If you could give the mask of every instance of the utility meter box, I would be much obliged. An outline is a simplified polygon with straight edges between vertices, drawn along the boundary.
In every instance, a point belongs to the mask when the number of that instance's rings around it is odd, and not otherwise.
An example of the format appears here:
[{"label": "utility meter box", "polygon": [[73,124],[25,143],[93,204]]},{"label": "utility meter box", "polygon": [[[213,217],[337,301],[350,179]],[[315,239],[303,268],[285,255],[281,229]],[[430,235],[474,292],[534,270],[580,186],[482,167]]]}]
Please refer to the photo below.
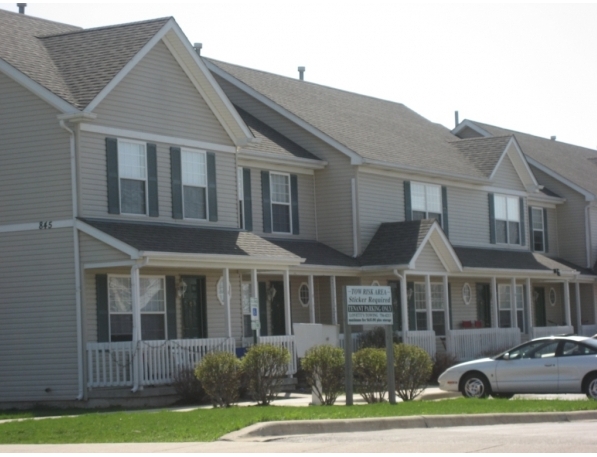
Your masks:
[{"label": "utility meter box", "polygon": [[314,346],[321,345],[330,345],[335,347],[339,346],[339,325],[309,324],[303,324],[295,323],[293,326],[293,330],[295,337],[295,341],[297,356],[300,358],[304,357],[307,350]]}]

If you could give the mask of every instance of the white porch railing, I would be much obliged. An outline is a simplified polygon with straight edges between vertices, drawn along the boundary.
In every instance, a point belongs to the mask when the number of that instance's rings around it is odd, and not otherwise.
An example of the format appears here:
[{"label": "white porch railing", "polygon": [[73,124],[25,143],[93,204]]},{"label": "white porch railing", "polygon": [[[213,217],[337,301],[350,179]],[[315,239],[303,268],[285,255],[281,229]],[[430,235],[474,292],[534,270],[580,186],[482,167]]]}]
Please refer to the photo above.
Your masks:
[{"label": "white porch railing", "polygon": [[452,330],[446,336],[447,351],[456,357],[460,360],[469,360],[478,358],[484,355],[494,355],[501,351],[517,345],[521,343],[521,334],[519,328],[483,328],[479,329],[474,329]]},{"label": "white porch railing", "polygon": [[[351,333],[352,349],[352,353],[356,352],[359,348],[361,333]],[[345,335],[343,334],[339,334],[339,347],[343,349],[345,348]]]},{"label": "white porch railing", "polygon": [[592,324],[594,325],[582,325],[581,330],[581,335],[591,337],[597,334],[597,324]]},{"label": "white porch railing", "polygon": [[298,362],[296,349],[295,340],[293,335],[284,335],[282,336],[266,336],[258,337],[258,343],[265,344],[271,344],[278,347],[283,347],[287,349],[290,353],[290,362],[288,368],[287,375],[294,375],[298,370]]},{"label": "white porch railing", "polygon": [[403,332],[403,343],[417,346],[422,348],[429,354],[431,358],[434,358],[436,354],[436,338],[435,333],[432,329],[431,331],[411,331]]},{"label": "white porch railing", "polygon": [[235,352],[235,340],[231,338],[212,338],[207,339],[172,340],[164,341],[139,341],[137,351],[133,351],[132,342],[106,343],[87,343],[88,365],[88,387],[110,387],[133,386],[135,382],[133,366],[134,357],[138,357],[141,362],[141,375],[139,385],[160,385],[172,383],[175,375],[183,367],[193,368],[207,353],[218,351]]},{"label": "white porch railing", "polygon": [[575,332],[573,326],[550,326],[548,327],[533,327],[532,330],[531,335],[533,339],[535,338],[551,336],[560,334],[571,334]]}]

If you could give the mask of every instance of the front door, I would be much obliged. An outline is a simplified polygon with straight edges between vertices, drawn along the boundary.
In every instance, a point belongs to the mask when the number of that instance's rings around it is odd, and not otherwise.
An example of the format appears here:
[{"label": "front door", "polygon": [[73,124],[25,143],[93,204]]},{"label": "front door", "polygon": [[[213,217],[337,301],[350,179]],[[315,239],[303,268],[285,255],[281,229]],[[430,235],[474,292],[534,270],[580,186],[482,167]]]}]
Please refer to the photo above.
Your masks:
[{"label": "front door", "polygon": [[478,283],[476,285],[477,307],[477,319],[483,323],[483,327],[487,328],[491,328],[491,316],[490,301],[491,303],[490,284]]},{"label": "front door", "polygon": [[205,277],[191,276],[184,276],[180,278],[187,284],[187,288],[181,300],[182,306],[182,335],[184,339],[195,338],[207,338],[207,315],[206,296]]},{"label": "front door", "polygon": [[535,300],[535,326],[540,327],[546,327],[547,325],[546,311],[545,302],[545,289],[541,287],[534,287],[533,297]]},{"label": "front door", "polygon": [[275,290],[275,294],[271,292],[269,293],[273,295],[271,298],[271,314],[272,336],[286,335],[285,320],[284,291],[284,286],[282,281],[270,281],[270,289]]}]

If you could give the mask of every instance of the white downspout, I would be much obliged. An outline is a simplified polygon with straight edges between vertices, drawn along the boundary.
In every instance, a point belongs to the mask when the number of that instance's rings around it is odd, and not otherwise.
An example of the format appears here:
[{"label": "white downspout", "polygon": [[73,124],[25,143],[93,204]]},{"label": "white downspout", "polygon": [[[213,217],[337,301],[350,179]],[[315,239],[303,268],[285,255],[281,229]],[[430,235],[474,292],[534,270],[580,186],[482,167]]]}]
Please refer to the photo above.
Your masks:
[{"label": "white downspout", "polygon": [[70,152],[71,182],[71,198],[72,202],[73,226],[74,259],[75,275],[75,291],[76,313],[77,349],[78,393],[76,400],[82,400],[85,394],[84,387],[83,347],[82,324],[81,274],[78,230],[76,227],[76,220],[78,216],[78,195],[76,165],[75,152],[75,134],[73,130],[66,126],[64,120],[59,120],[59,126],[69,133]]},{"label": "white downspout", "polygon": [[591,229],[590,216],[589,211],[590,213],[590,207],[591,203],[589,201],[585,207],[585,239],[586,249],[587,263],[586,267],[592,270],[591,246]]},{"label": "white downspout", "polygon": [[131,267],[131,292],[132,303],[133,325],[132,344],[134,352],[133,370],[134,376],[134,384],[131,392],[136,392],[141,388],[140,383],[141,372],[139,344],[141,340],[141,327],[140,304],[140,295],[139,272],[140,269],[148,264],[149,260],[146,256],[139,262]]}]

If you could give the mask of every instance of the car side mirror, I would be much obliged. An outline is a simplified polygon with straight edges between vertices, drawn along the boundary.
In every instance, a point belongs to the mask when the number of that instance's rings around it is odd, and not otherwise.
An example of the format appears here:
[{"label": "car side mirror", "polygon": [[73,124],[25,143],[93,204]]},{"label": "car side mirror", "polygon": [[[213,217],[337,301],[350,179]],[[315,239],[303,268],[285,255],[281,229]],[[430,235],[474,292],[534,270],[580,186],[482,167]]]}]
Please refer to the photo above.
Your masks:
[{"label": "car side mirror", "polygon": [[509,353],[505,353],[502,357],[503,360],[510,360],[510,355]]}]

